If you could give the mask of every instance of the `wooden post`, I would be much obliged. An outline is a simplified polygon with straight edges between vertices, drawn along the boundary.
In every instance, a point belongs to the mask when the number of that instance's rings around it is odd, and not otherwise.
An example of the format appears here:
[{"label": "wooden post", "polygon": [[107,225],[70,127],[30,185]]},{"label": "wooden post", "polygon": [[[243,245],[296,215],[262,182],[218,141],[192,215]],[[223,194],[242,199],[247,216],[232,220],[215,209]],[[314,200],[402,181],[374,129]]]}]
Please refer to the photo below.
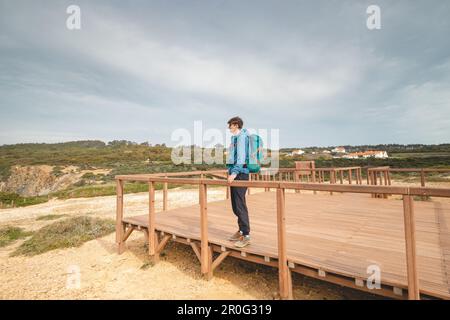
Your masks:
[{"label": "wooden post", "polygon": [[349,168],[348,173],[349,184],[352,184],[352,170],[350,169]]},{"label": "wooden post", "polygon": [[[168,193],[168,183],[166,182],[164,182],[163,187],[163,211],[167,211]],[[167,178],[167,175],[165,175],[165,178]]]},{"label": "wooden post", "polygon": [[[294,172],[294,182],[298,183],[299,181],[299,173],[296,169]],[[296,193],[300,193],[300,190],[299,189],[295,189],[295,190]]]},{"label": "wooden post", "polygon": [[[335,184],[336,182],[336,172],[333,168],[333,170],[329,172],[330,176],[330,184]],[[330,195],[333,195],[333,193],[334,192],[330,191]]]},{"label": "wooden post", "polygon": [[419,285],[419,281],[417,268],[416,253],[415,225],[414,212],[414,204],[412,196],[408,195],[404,195],[403,198],[404,220],[405,237],[406,253],[407,275],[408,281],[408,298],[414,300],[420,300]]},{"label": "wooden post", "polygon": [[286,233],[285,210],[285,188],[277,188],[277,221],[278,243],[278,259],[279,277],[280,297],[283,299],[292,299],[292,291],[289,287],[290,282],[289,278],[289,272],[287,260],[287,252]]},{"label": "wooden post", "polygon": [[116,242],[118,246],[118,254],[122,253],[125,247],[125,242],[124,244],[123,238],[125,231],[125,227],[122,221],[123,219],[123,210],[124,206],[123,193],[123,188],[124,184],[122,180],[116,180]]},{"label": "wooden post", "polygon": [[[262,175],[262,179],[263,181],[267,181],[268,179],[267,171],[265,171]],[[264,191],[267,192],[268,190],[267,186],[265,189],[264,187]]]},{"label": "wooden post", "polygon": [[[312,182],[315,183],[316,183],[316,171],[312,169],[311,168],[311,172]],[[317,194],[317,191],[315,190],[314,189],[313,194]]]},{"label": "wooden post", "polygon": [[343,184],[343,170],[339,170],[340,174],[340,184]]},{"label": "wooden post", "polygon": [[421,186],[424,187],[425,187],[425,172],[423,168],[421,170]]},{"label": "wooden post", "polygon": [[212,277],[211,268],[211,254],[208,242],[208,232],[207,209],[207,188],[206,184],[199,184],[199,198],[200,206],[201,240],[201,272],[208,280]]},{"label": "wooden post", "polygon": [[[370,184],[372,185],[376,185],[375,171],[374,170],[370,170]],[[374,198],[377,196],[375,195],[377,194],[373,193],[370,195]]]},{"label": "wooden post", "polygon": [[159,259],[159,255],[157,251],[158,243],[158,236],[155,230],[156,217],[155,208],[155,182],[151,181],[149,183],[149,224],[148,228],[149,238],[149,254],[153,260],[153,262],[157,262]]}]

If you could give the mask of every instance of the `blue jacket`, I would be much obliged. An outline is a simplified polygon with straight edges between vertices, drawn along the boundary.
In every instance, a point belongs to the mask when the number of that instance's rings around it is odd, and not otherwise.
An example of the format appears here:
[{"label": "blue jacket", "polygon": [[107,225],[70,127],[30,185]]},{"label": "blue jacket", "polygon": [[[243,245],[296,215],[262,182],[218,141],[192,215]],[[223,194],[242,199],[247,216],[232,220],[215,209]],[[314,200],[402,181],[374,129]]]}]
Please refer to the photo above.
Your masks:
[{"label": "blue jacket", "polygon": [[229,174],[237,174],[242,173],[249,174],[249,169],[245,167],[248,150],[249,136],[246,129],[241,129],[240,134],[231,136],[231,143],[228,149],[227,160],[227,165]]}]

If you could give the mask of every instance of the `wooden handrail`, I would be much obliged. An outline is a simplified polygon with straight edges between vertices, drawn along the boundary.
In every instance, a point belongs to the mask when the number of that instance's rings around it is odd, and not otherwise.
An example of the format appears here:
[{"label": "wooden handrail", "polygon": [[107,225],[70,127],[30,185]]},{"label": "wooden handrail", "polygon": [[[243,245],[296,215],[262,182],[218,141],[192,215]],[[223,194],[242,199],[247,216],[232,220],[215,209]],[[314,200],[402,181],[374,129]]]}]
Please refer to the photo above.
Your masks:
[{"label": "wooden handrail", "polygon": [[[350,185],[330,184],[312,183],[294,182],[272,181],[257,180],[247,181],[240,180],[229,183],[225,180],[210,179],[206,178],[201,179],[197,178],[182,178],[158,177],[154,176],[146,178],[148,182],[155,182],[177,184],[199,185],[199,184],[241,187],[264,188],[278,188],[282,187],[286,189],[294,189],[316,191],[342,192],[355,193],[375,193],[384,194],[407,195],[446,197],[450,197],[450,188],[419,187],[408,187],[372,185]],[[125,180],[121,179],[121,176],[117,176],[115,181],[135,181],[129,177]],[[142,181],[138,176],[136,181]]]},{"label": "wooden handrail", "polygon": [[444,172],[442,173],[450,172],[450,169],[440,168],[401,168],[381,167],[370,167],[366,170],[373,171],[383,171],[387,170],[393,172],[422,172],[420,171],[429,172]]},{"label": "wooden handrail", "polygon": [[385,185],[391,185],[391,179],[390,174],[393,172],[416,172],[420,173],[420,182],[422,187],[425,187],[426,181],[426,173],[434,172],[439,173],[450,173],[450,169],[436,168],[392,168],[388,166],[384,166],[382,167],[368,167],[367,170],[368,184],[372,184],[377,185],[378,175],[380,179],[380,185],[382,181],[383,176],[380,174],[384,174],[384,181]]}]

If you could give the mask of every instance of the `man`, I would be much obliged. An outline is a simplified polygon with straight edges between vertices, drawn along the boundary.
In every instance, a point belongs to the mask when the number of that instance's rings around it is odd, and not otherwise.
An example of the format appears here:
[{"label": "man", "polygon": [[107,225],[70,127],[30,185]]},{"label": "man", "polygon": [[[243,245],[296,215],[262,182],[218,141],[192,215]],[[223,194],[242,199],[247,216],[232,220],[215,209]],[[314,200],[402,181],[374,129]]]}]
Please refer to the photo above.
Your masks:
[{"label": "man", "polygon": [[[230,183],[236,180],[249,180],[249,171],[246,164],[246,160],[248,156],[248,150],[249,136],[247,130],[243,128],[243,122],[241,118],[237,117],[233,117],[228,122],[228,126],[232,134],[231,143],[228,152],[227,162],[228,172],[228,182]],[[235,215],[237,216],[239,229],[236,233],[229,237],[229,241],[234,241],[237,248],[242,248],[250,244],[250,228],[248,211],[245,198],[247,187],[230,187],[232,208]]]}]

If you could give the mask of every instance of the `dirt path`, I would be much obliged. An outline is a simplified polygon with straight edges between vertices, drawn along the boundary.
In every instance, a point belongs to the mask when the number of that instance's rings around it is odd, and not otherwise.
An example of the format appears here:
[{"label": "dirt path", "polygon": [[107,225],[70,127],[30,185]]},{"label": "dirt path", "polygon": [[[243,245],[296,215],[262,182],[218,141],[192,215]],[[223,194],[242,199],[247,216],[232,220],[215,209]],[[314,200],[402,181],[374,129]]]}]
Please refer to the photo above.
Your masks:
[{"label": "dirt path", "polygon": [[[206,281],[201,277],[199,265],[193,252],[188,247],[178,244],[170,243],[164,252],[160,262],[153,266],[149,265],[142,234],[136,232],[127,242],[128,249],[122,256],[116,253],[114,234],[85,243],[82,247],[52,251],[32,257],[10,257],[9,255],[21,242],[19,241],[6,247],[0,248],[0,299],[273,299],[278,297],[278,275],[276,269],[229,258],[219,267],[211,281]],[[38,217],[51,214],[64,214],[68,216],[89,215],[107,218],[114,218],[115,206],[115,196],[57,200],[30,207],[0,210],[0,226],[10,225],[23,227],[27,230],[34,230],[54,221],[35,221]],[[306,278],[298,275],[293,275],[294,295],[296,299],[336,299],[373,298],[373,296]],[[169,191],[169,207],[178,207],[195,203],[198,199],[198,190],[179,189]],[[125,213],[130,212],[134,215],[147,212],[148,197],[147,193],[125,195]],[[209,201],[220,200],[225,197],[224,189],[212,188],[208,192]],[[156,209],[161,207],[162,192],[156,191]],[[79,287],[76,285],[79,273]]]}]

